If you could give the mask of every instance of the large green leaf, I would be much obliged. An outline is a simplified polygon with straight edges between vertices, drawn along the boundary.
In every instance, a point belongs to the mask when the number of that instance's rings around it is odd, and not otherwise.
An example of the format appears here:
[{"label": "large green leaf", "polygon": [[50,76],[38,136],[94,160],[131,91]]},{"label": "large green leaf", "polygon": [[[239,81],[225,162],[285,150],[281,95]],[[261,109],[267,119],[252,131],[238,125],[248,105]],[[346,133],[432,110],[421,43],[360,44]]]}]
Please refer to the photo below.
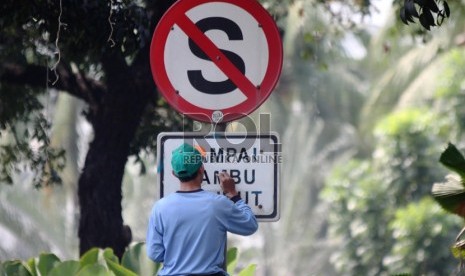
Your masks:
[{"label": "large green leaf", "polygon": [[55,255],[51,253],[42,253],[39,257],[37,264],[37,268],[40,273],[40,275],[48,275],[48,274],[54,267],[60,263],[60,259]]},{"label": "large green leaf", "polygon": [[36,259],[34,258],[30,258],[26,263],[27,267],[28,266],[32,276],[37,276],[38,274],[36,264]]},{"label": "large green leaf", "polygon": [[118,258],[114,253],[112,249],[108,248],[103,251],[103,256],[106,263],[109,269],[117,276],[137,276],[137,274],[119,264],[119,262]]},{"label": "large green leaf", "polygon": [[102,254],[105,261],[111,261],[117,263],[119,263],[119,259],[118,258],[114,253],[113,249],[109,248],[105,248],[107,249],[104,249]]},{"label": "large green leaf", "polygon": [[59,276],[70,275],[68,276],[76,275],[80,268],[80,262],[78,261],[73,260],[70,260],[60,263],[53,268],[47,276]]},{"label": "large green leaf", "polygon": [[463,178],[461,179],[465,179],[465,159],[463,156],[455,146],[451,143],[449,143],[448,146],[445,151],[441,154],[440,159],[440,161],[443,165],[457,173]]},{"label": "large green leaf", "polygon": [[97,248],[92,248],[83,255],[80,259],[81,267],[83,267],[87,265],[91,265],[97,263],[98,261],[99,249]]},{"label": "large green leaf", "polygon": [[109,269],[111,271],[117,276],[137,276],[137,274],[119,264],[111,259],[106,259],[106,262]]}]

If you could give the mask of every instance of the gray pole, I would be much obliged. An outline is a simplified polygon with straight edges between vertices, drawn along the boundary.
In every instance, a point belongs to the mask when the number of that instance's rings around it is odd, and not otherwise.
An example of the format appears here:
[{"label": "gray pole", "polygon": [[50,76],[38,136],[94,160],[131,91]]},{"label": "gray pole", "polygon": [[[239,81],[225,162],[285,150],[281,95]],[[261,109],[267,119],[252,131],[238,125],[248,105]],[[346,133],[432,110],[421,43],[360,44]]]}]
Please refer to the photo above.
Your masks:
[{"label": "gray pole", "polygon": [[[227,233],[226,231],[225,238],[225,242],[224,257],[223,268],[226,273],[227,271]],[[225,132],[227,127],[227,123],[217,123],[215,127],[215,132]]]}]

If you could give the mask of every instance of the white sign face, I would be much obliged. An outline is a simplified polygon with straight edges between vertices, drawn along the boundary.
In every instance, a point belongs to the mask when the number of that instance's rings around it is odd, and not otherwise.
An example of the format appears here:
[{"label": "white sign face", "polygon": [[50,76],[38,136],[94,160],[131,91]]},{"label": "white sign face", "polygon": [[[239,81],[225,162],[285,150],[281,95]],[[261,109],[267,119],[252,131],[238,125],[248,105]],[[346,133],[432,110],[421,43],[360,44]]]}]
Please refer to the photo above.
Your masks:
[{"label": "white sign face", "polygon": [[[230,3],[220,2],[211,2],[194,7],[186,13],[187,17],[205,30],[205,35],[234,62],[243,70],[243,74],[256,86],[260,85],[265,75],[269,61],[267,41],[263,29],[252,15],[240,7]],[[174,88],[180,92],[180,96],[192,104],[201,108],[214,110],[234,107],[244,102],[248,97],[237,87],[230,91],[227,85],[211,85],[217,83],[226,82],[229,78],[202,52],[195,49],[194,44],[189,43],[190,39],[182,29],[175,25],[167,38],[164,56],[166,67],[166,72],[171,83],[176,84]],[[198,80],[192,81],[195,72],[199,72]],[[205,86],[197,86],[192,84],[207,82]],[[209,88],[213,91],[198,91]],[[192,72],[189,76],[186,72]]]},{"label": "white sign face", "polygon": [[174,193],[179,189],[180,182],[172,173],[171,159],[172,151],[185,142],[194,146],[200,146],[203,151],[203,158],[205,173],[203,178],[202,189],[220,194],[222,193],[218,177],[219,172],[226,171],[235,181],[237,190],[242,198],[251,208],[259,221],[279,221],[279,170],[282,160],[281,149],[277,134],[214,133],[206,135],[195,133],[161,133],[158,137],[157,151],[158,179],[161,197]]}]

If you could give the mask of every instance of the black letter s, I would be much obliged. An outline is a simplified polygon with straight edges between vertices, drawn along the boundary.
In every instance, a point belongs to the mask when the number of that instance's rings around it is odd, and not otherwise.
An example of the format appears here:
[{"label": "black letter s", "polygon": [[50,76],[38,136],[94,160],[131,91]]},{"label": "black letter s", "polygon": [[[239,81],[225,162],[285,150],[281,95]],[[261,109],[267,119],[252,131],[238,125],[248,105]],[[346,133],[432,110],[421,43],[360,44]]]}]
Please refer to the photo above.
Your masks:
[{"label": "black letter s", "polygon": [[[238,87],[229,79],[218,82],[212,82],[205,79],[202,74],[201,70],[189,70],[187,73],[190,82],[194,88],[201,92],[208,94],[224,94],[232,91]],[[195,25],[204,33],[210,30],[215,29],[221,30],[225,32],[230,40],[243,40],[243,36],[240,27],[233,21],[229,19],[220,17],[210,17],[199,20]],[[241,57],[233,52],[222,49],[219,50],[245,75],[245,64]],[[209,57],[195,44],[193,40],[189,38],[189,47],[193,54],[202,59],[211,61]]]}]

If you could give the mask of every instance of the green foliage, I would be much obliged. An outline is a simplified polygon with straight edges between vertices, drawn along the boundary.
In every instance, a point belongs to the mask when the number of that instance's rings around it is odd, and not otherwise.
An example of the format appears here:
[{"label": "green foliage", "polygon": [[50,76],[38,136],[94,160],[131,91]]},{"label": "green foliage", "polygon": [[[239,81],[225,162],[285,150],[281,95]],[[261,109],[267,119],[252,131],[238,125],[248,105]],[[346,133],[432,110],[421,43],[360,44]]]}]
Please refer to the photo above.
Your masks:
[{"label": "green foliage", "polygon": [[[460,222],[457,218],[446,215],[444,211],[430,197],[426,197],[417,202],[413,202],[404,207],[397,210],[394,217],[389,226],[395,238],[391,253],[386,259],[389,260],[389,269],[392,271],[404,271],[408,268],[412,275],[450,275],[455,268],[457,264],[451,261],[451,255],[447,243],[453,240],[455,236],[453,229],[457,229]],[[437,264],[442,262],[442,266]]]},{"label": "green foliage", "polygon": [[435,156],[439,156],[440,150],[435,146],[448,137],[453,123],[448,118],[437,115],[425,109],[411,108],[392,113],[378,123],[375,129],[374,135],[377,141],[375,152],[375,158],[372,164],[375,169],[375,173],[380,173],[384,175],[382,181],[391,187],[387,194],[392,194],[392,201],[404,206],[410,200],[418,200],[430,193],[430,186],[425,184],[440,180],[444,172],[437,164]]},{"label": "green foliage", "polygon": [[[79,261],[73,260],[61,261],[56,255],[49,253],[44,253],[36,258],[32,258],[27,261],[8,261],[0,264],[0,271],[5,273],[0,275],[16,275],[33,276],[40,275],[44,276],[79,275],[83,276],[92,275],[134,276],[137,275],[154,275],[158,269],[144,270],[139,266],[145,259],[149,260],[141,249],[145,245],[141,244],[135,244],[129,248],[123,257],[127,261],[120,263],[116,255],[115,256],[112,249],[104,249],[93,248],[84,254]],[[125,263],[129,267],[124,267]]]},{"label": "green foliage", "polygon": [[[90,3],[72,0],[65,3],[40,0],[33,3],[5,0],[0,8],[3,15],[0,19],[0,57],[2,61],[0,72],[0,137],[5,136],[7,141],[0,141],[0,182],[12,184],[14,171],[24,171],[26,167],[34,172],[37,176],[33,184],[37,186],[62,183],[59,173],[64,162],[62,149],[50,148],[49,143],[51,120],[43,120],[44,114],[50,115],[56,91],[60,93],[68,93],[84,100],[88,105],[83,113],[90,122],[107,86],[107,72],[102,64],[102,57],[111,55],[121,57],[129,73],[141,70],[129,68],[141,49],[148,48],[153,30],[162,12],[174,1],[152,2],[127,0],[108,2],[94,1]],[[129,155],[135,155],[135,161],[141,165],[141,172],[145,173],[145,166],[140,155],[142,151],[153,154],[156,148],[156,133],[168,130],[174,131],[192,129],[192,122],[183,118],[164,101],[157,101],[156,88],[151,84],[151,75],[144,75],[139,78],[149,80],[150,87],[141,89],[144,91],[153,90],[153,97],[148,104],[140,107],[145,109],[135,136],[131,143]],[[73,83],[70,87],[60,87],[60,82],[69,77],[83,79],[86,84],[94,87],[85,87],[84,96],[74,91],[78,85]],[[17,71],[39,70],[18,81],[10,80],[8,70]],[[56,83],[59,72],[53,71],[59,65],[67,73]],[[33,137],[34,130],[46,134],[39,137]],[[141,54],[145,60],[149,52]],[[31,147],[36,142],[41,146]]]},{"label": "green foliage", "polygon": [[[129,58],[137,51],[146,40],[148,26],[151,22],[143,6],[138,1],[98,2],[90,2],[83,5],[81,1],[72,0],[65,3],[51,3],[41,0],[31,5],[22,4],[18,6],[16,1],[4,1],[2,11],[11,16],[4,16],[0,22],[2,29],[8,31],[9,41],[22,41],[23,45],[43,55],[54,55],[50,53],[54,47],[52,43],[58,38],[58,30],[60,30],[59,40],[62,53],[66,52],[67,59],[85,64],[100,56],[105,52],[116,51]],[[14,27],[23,26],[21,32]],[[113,28],[111,39],[114,44],[110,43],[109,38]],[[81,15],[86,15],[84,19]],[[60,17],[61,21],[56,20]]]},{"label": "green foliage", "polygon": [[424,131],[432,121],[436,119],[432,113],[425,109],[412,108],[393,113],[387,116],[379,122],[375,130],[375,136],[381,137],[387,137],[388,140],[395,136],[406,136],[410,134],[416,135],[416,133],[420,133]]},{"label": "green foliage", "polygon": [[[61,261],[57,256],[51,253],[43,253],[39,257],[30,259],[26,261],[14,260],[10,261],[0,262],[0,275],[5,276],[74,276],[135,276],[156,275],[162,264],[152,262],[145,254],[145,243],[135,243],[129,247],[123,256],[121,262],[111,249],[102,249],[94,248],[85,253],[78,261],[74,260]],[[238,256],[237,248],[230,248],[227,253],[228,274],[234,275],[236,267]],[[255,275],[256,265],[252,264],[240,271],[237,276],[251,276]]]},{"label": "green foliage", "polygon": [[330,235],[341,240],[343,249],[335,252],[334,257],[336,269],[343,274],[352,275],[379,275],[386,272],[387,268],[383,263],[383,259],[389,252],[390,245],[393,241],[392,234],[387,226],[392,216],[392,207],[388,206],[392,203],[392,193],[388,184],[379,177],[380,173],[375,172],[369,162],[353,160],[343,166],[335,170],[322,194],[325,199],[330,202],[329,222],[330,226]]},{"label": "green foliage", "polygon": [[51,147],[49,135],[51,124],[45,116],[37,111],[34,111],[26,117],[22,118],[22,122],[16,121],[16,119],[11,122],[4,122],[5,129],[0,129],[0,139],[3,133],[5,137],[0,141],[0,183],[13,184],[13,174],[22,170],[26,167],[34,172],[33,184],[37,187],[50,184],[61,184],[61,178],[58,173],[65,167],[65,152],[63,149]]},{"label": "green foliage", "polygon": [[443,71],[438,76],[439,81],[437,81],[438,87],[435,92],[435,94],[437,105],[442,113],[446,116],[453,118],[457,127],[457,131],[462,134],[465,127],[465,110],[463,107],[465,104],[465,94],[463,88],[465,87],[465,83],[463,77],[465,74],[465,51],[462,49],[453,49],[445,55],[444,62],[446,65]]},{"label": "green foliage", "polygon": [[323,194],[324,198],[330,202],[330,233],[344,242],[343,250],[337,252],[334,261],[339,271],[351,275],[378,275],[393,272],[403,272],[407,270],[415,275],[421,275],[430,271],[435,275],[445,275],[450,273],[456,265],[455,261],[442,246],[452,240],[450,234],[459,227],[458,222],[449,218],[427,198],[430,196],[430,182],[440,180],[444,172],[437,164],[438,149],[434,146],[447,137],[451,124],[449,120],[422,109],[408,109],[391,114],[381,121],[375,129],[376,143],[372,159],[354,160],[335,170]]},{"label": "green foliage", "polygon": [[460,95],[462,91],[461,90],[463,83],[463,76],[465,73],[465,57],[463,49],[453,49],[446,54],[444,64],[445,62],[446,66],[440,75],[440,79],[439,86],[435,93],[439,100],[441,97],[445,100],[449,101]]},{"label": "green foliage", "polygon": [[9,86],[1,83],[0,88],[2,92],[1,97],[2,101],[0,101],[0,130],[5,130],[12,122],[25,121],[31,121],[31,113],[35,112],[42,109],[43,105],[37,97],[39,93],[35,90],[31,89],[20,89],[14,86]]}]

